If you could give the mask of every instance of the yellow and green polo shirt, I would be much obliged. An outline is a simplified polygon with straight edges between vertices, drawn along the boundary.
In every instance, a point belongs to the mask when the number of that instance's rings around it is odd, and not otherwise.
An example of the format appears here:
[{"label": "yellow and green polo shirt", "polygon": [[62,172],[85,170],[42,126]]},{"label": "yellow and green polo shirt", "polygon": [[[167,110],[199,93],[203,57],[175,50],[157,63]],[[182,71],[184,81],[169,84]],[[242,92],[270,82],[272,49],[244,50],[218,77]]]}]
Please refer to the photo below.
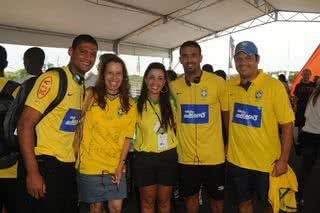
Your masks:
[{"label": "yellow and green polo shirt", "polygon": [[225,81],[221,78],[211,73],[203,72],[202,71],[201,81],[197,84],[192,82],[190,86],[186,84],[184,76],[182,76],[176,80],[170,83],[171,90],[177,104],[176,118],[177,128],[177,134],[178,144],[177,148],[178,154],[178,162],[182,164],[193,165],[215,165],[223,163],[225,161],[225,157],[222,132],[221,111],[228,111],[228,99]]},{"label": "yellow and green polo shirt", "polygon": [[240,77],[227,81],[228,86],[230,119],[229,124],[229,138],[227,160],[233,164],[243,168],[265,172],[269,172],[272,163],[280,157],[281,152],[281,148],[279,132],[279,124],[286,124],[294,121],[294,115],[285,88],[281,82],[267,75],[260,69],[259,74],[252,82],[247,91],[240,84]]},{"label": "yellow and green polo shirt", "polygon": [[[82,85],[80,85],[73,79],[72,74],[67,67],[63,67],[63,68],[67,75],[68,87],[64,98],[58,106],[56,107],[39,122],[36,127],[37,143],[35,147],[35,155],[48,155],[56,157],[59,161],[66,162],[74,162],[75,160],[74,152],[72,144],[73,144],[74,135],[80,116],[80,107],[82,103],[84,90]],[[38,77],[38,78],[26,101],[25,105],[26,105],[42,113],[46,110],[49,105],[57,96],[59,87],[59,81],[60,81],[58,72],[47,72]]]},{"label": "yellow and green polo shirt", "polygon": [[[169,150],[177,146],[177,140],[173,128],[168,127],[166,134],[167,134],[167,140],[166,149],[159,148],[158,139],[158,135],[155,128],[159,122],[157,115],[161,118],[161,114],[159,102],[152,101],[146,101],[144,111],[143,109],[142,115],[137,114],[136,135],[136,140],[134,144],[134,149],[139,152],[141,151],[146,152],[151,152],[158,153]],[[171,105],[174,112],[175,109],[173,100],[171,100]]]},{"label": "yellow and green polo shirt", "polygon": [[132,138],[134,134],[134,130],[136,122],[136,106],[133,100],[130,98],[130,109],[126,114],[122,109],[119,96],[118,98],[111,100],[107,99],[106,109],[102,109],[95,103],[89,108],[85,115],[83,127],[83,137],[80,146],[78,167],[80,174],[95,175],[104,173],[107,174],[113,174],[119,163],[121,154],[125,140]]}]

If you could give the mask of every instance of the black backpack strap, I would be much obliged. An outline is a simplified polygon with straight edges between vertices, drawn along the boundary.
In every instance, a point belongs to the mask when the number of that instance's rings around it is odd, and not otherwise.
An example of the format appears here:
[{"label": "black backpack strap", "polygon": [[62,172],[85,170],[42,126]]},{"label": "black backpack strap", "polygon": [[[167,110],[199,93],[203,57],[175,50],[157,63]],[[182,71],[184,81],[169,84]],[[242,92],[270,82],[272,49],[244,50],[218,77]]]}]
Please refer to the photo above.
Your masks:
[{"label": "black backpack strap", "polygon": [[59,75],[59,87],[58,92],[56,97],[50,104],[45,111],[42,116],[42,118],[52,111],[57,105],[61,103],[61,102],[64,98],[67,90],[68,85],[67,76],[65,72],[62,68],[51,68],[46,71],[48,72],[53,71],[57,71]]},{"label": "black backpack strap", "polygon": [[11,96],[12,94],[18,86],[19,86],[21,85],[17,82],[11,80],[7,81],[7,82],[3,88],[0,93],[3,95],[9,95]]},{"label": "black backpack strap", "polygon": [[[46,71],[47,72],[58,72],[59,76],[59,87],[58,92],[56,97],[49,105],[42,115],[38,123],[49,113],[59,104],[61,103],[61,102],[64,98],[67,90],[68,84],[67,76],[65,72],[62,68],[51,68]],[[35,142],[35,146],[37,146],[37,136],[35,130],[34,132]]]}]

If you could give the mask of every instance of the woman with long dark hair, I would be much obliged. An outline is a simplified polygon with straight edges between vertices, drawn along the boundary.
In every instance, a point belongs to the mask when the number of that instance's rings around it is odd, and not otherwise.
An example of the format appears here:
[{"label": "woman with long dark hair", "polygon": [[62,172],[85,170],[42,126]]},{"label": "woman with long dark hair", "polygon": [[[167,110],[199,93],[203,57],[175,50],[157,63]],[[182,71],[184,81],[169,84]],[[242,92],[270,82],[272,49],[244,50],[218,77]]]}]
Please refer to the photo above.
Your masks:
[{"label": "woman with long dark hair", "polygon": [[90,105],[86,111],[83,120],[83,132],[79,152],[78,166],[79,174],[79,197],[82,202],[90,203],[90,213],[103,213],[104,202],[108,201],[109,212],[114,213],[121,213],[122,199],[126,197],[126,182],[123,174],[125,167],[125,162],[130,144],[130,140],[133,136],[136,119],[136,107],[129,95],[129,86],[127,70],[123,61],[116,54],[108,57],[101,64],[98,77],[96,84],[93,88],[88,89],[87,98],[92,96]]},{"label": "woman with long dark hair", "polygon": [[177,174],[177,158],[176,149],[177,141],[175,135],[175,125],[173,109],[174,103],[170,96],[170,90],[168,84],[168,77],[164,65],[160,63],[151,63],[145,71],[142,85],[141,94],[137,102],[137,109],[138,113],[136,129],[137,130],[136,139],[134,144],[135,154],[135,158],[133,163],[134,173],[134,178],[140,192],[141,212],[155,212],[155,203],[158,203],[158,212],[170,212],[171,206],[171,200],[172,188],[175,183]]}]

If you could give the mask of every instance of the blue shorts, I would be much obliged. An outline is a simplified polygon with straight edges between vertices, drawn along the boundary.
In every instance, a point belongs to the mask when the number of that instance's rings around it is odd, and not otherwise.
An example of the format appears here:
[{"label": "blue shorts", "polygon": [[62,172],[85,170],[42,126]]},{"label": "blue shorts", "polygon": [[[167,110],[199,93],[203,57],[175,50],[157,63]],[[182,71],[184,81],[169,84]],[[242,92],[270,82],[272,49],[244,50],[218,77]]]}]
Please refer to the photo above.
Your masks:
[{"label": "blue shorts", "polygon": [[118,188],[116,186],[112,181],[112,176],[107,174],[103,175],[92,175],[78,174],[79,201],[87,203],[101,202],[111,200],[120,200],[126,198],[127,194],[126,180],[125,175],[121,178],[120,184]]}]

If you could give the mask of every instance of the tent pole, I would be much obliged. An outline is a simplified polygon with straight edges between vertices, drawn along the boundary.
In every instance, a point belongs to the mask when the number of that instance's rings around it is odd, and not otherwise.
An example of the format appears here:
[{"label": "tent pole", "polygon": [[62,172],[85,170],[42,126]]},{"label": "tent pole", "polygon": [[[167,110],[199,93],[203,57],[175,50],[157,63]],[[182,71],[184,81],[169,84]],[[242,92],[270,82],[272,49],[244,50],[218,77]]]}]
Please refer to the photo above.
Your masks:
[{"label": "tent pole", "polygon": [[169,69],[172,69],[173,59],[173,49],[169,49]]},{"label": "tent pole", "polygon": [[119,48],[120,40],[114,40],[113,43],[113,52],[117,55],[119,55]]}]

